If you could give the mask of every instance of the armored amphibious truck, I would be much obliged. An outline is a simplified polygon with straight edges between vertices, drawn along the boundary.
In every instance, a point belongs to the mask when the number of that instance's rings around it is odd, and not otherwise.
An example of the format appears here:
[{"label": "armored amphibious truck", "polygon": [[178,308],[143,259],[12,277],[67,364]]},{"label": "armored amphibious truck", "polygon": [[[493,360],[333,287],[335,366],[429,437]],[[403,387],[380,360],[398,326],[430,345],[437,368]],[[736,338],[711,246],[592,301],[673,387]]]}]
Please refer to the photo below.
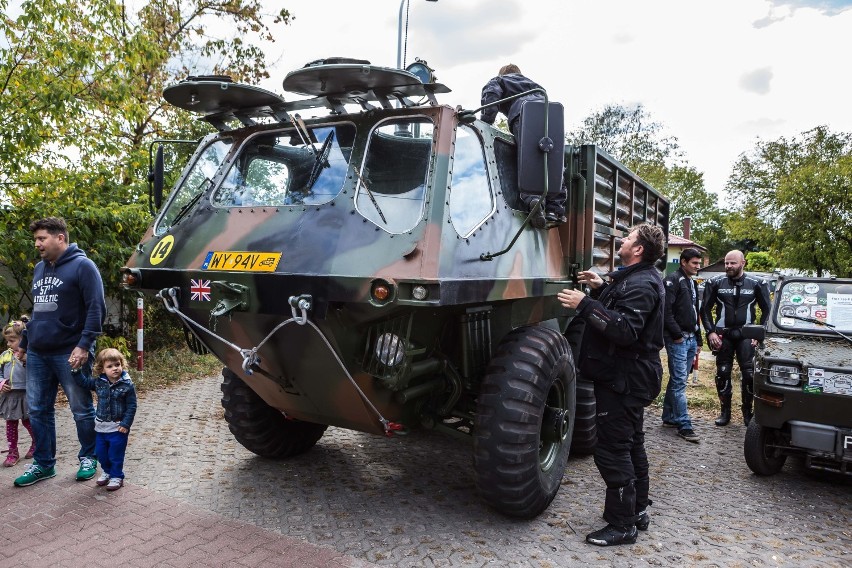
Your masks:
[{"label": "armored amphibious truck", "polygon": [[[573,361],[578,338],[564,335],[572,315],[557,303],[556,292],[575,285],[576,270],[591,267],[603,273],[615,268],[617,241],[633,225],[647,220],[668,229],[668,200],[598,147],[565,145],[562,106],[548,100],[525,104],[520,139],[477,119],[475,111],[438,103],[451,89],[403,70],[374,66],[365,61],[339,58],[313,62],[288,74],[282,84],[287,97],[222,77],[191,77],[163,91],[166,102],[196,114],[217,130],[199,142],[172,190],[163,198],[163,140],[153,161],[151,200],[157,215],[124,269],[126,287],[156,295],[183,325],[191,348],[211,352],[223,362],[222,402],[231,432],[243,446],[262,457],[285,458],[311,449],[330,426],[389,436],[425,427],[472,440],[474,474],[481,497],[492,507],[512,517],[531,518],[544,510],[557,493],[570,449],[588,453],[594,441],[594,403],[591,386],[578,380]],[[562,183],[568,190],[567,221],[556,227],[535,228],[519,198],[520,188],[544,193]]]}]

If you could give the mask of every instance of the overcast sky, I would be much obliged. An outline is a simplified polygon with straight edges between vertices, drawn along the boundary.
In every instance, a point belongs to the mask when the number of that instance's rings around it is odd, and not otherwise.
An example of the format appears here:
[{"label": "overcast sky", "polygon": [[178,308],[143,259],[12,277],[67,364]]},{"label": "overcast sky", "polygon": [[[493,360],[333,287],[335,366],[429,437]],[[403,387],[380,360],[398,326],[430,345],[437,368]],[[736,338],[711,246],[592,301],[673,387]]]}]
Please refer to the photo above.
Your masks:
[{"label": "overcast sky", "polygon": [[[705,174],[706,189],[720,193],[739,154],[753,148],[755,141],[794,137],[823,123],[836,132],[852,132],[852,1],[793,0],[596,0],[410,0],[406,62],[424,58],[453,93],[438,98],[441,103],[477,108],[482,85],[506,63],[516,63],[524,73],[547,88],[550,98],[564,103],[569,130],[606,104],[643,104],[652,118],[679,139],[689,164]],[[269,51],[273,78],[265,87],[280,93],[284,74],[314,59],[336,56],[364,58],[379,66],[396,66],[399,0],[322,1],[318,0],[267,0],[270,6],[286,6],[295,17]]]}]

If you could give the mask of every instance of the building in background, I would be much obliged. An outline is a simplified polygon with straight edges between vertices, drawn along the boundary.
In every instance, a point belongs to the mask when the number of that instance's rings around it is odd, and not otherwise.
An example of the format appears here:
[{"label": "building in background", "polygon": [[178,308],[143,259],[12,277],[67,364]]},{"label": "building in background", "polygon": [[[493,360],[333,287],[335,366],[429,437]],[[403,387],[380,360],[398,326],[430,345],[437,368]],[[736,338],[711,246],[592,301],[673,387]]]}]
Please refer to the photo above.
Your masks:
[{"label": "building in background", "polygon": [[706,266],[708,262],[707,253],[707,249],[690,239],[691,217],[685,217],[683,221],[683,236],[669,234],[668,241],[668,249],[667,253],[665,275],[669,275],[677,270],[679,266],[680,253],[687,248],[694,248],[698,250],[702,253],[702,266]]}]

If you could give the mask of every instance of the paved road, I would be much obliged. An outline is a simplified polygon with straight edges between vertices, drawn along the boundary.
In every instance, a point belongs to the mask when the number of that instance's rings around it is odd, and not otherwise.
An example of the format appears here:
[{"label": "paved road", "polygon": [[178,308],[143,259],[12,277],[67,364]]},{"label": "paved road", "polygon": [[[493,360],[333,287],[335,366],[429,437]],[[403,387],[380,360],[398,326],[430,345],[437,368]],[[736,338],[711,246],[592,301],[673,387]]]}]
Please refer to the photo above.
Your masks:
[{"label": "paved road", "polygon": [[[251,550],[279,552],[272,565],[285,565],[295,554],[315,563],[295,562],[293,566],[475,566],[550,567],[574,565],[665,566],[852,566],[852,481],[832,476],[814,477],[792,462],[781,475],[760,479],[749,472],[742,458],[743,426],[713,427],[710,418],[694,421],[702,442],[696,446],[677,438],[673,430],[662,428],[653,408],[648,412],[646,430],[652,473],[652,526],[635,545],[604,549],[584,544],[584,534],[602,526],[603,486],[591,458],[572,458],[557,498],[546,512],[532,522],[507,519],[483,506],[475,496],[470,449],[466,443],[427,431],[390,439],[331,428],[312,451],[289,461],[277,462],[258,458],[237,444],[229,433],[220,406],[219,378],[210,378],[144,396],[128,449],[127,486],[115,494],[105,494],[91,484],[68,481],[74,470],[71,414],[65,409],[59,415],[60,476],[26,489],[11,489],[12,471],[2,471],[3,497],[12,493],[19,508],[24,493],[39,492],[73,504],[83,519],[106,504],[120,503],[127,511],[148,501],[170,505],[169,514],[183,518],[192,544],[207,561],[170,556],[167,561],[176,566],[234,563],[242,548],[221,545],[222,526],[242,530],[238,542],[252,542]],[[6,509],[4,529],[15,522]],[[61,527],[44,523],[45,531],[62,531]],[[118,543],[133,535],[118,531]],[[57,545],[55,559],[66,547]],[[187,529],[198,524],[205,530]]]}]

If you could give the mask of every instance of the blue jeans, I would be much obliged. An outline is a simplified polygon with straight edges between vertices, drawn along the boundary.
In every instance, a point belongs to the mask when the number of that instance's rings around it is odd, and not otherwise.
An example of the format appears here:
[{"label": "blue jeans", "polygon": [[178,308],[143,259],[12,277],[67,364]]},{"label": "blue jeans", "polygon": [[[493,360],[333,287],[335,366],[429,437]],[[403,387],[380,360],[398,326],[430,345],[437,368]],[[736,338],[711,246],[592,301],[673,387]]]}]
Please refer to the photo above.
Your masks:
[{"label": "blue jeans", "polygon": [[686,338],[680,343],[675,343],[667,340],[665,345],[668,356],[669,379],[664,400],[662,419],[665,422],[669,422],[677,425],[678,429],[692,429],[691,420],[688,413],[686,391],[687,381],[697,350],[697,339],[694,337]]},{"label": "blue jeans", "polygon": [[96,453],[103,470],[112,478],[124,478],[123,466],[128,438],[128,434],[116,431],[107,433],[100,432],[96,433]]},{"label": "blue jeans", "polygon": [[[29,349],[27,355],[27,399],[35,444],[34,461],[47,469],[56,465],[56,455],[55,402],[60,383],[66,395],[76,424],[77,436],[81,446],[78,458],[86,457],[95,458],[95,437],[94,424],[95,412],[91,391],[76,384],[68,361],[71,353],[60,355],[41,355]],[[90,377],[93,357],[92,352],[80,372]]]}]

